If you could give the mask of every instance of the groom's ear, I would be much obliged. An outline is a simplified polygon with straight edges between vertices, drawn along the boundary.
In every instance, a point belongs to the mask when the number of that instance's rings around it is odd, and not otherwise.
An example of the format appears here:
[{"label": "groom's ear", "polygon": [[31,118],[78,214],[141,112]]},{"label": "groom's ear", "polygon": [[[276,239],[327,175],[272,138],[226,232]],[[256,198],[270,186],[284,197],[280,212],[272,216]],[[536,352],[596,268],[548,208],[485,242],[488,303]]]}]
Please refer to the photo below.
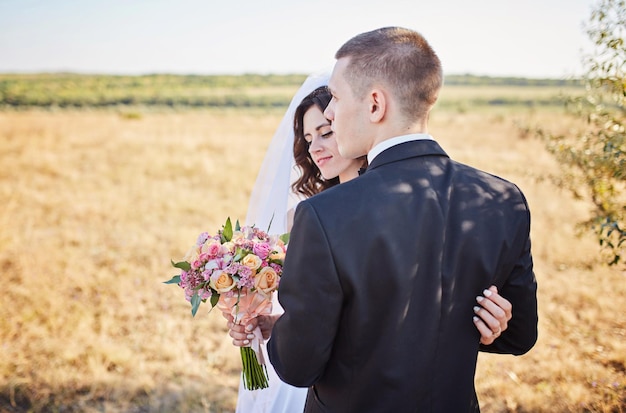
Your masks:
[{"label": "groom's ear", "polygon": [[369,115],[371,123],[377,123],[381,121],[384,117],[387,109],[387,101],[385,93],[380,89],[372,89],[369,94]]}]

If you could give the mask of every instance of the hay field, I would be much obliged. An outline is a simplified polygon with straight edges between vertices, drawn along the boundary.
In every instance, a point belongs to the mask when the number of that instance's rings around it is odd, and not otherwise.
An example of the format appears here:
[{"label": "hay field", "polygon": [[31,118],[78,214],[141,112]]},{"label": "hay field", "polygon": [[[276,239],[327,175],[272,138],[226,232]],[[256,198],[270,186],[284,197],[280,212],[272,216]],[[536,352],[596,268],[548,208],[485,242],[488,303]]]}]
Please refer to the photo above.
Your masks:
[{"label": "hay field", "polygon": [[[217,312],[206,315],[206,306],[193,318],[179,288],[161,283],[175,274],[168,261],[182,256],[201,230],[216,231],[227,216],[244,220],[248,196],[265,151],[282,111],[198,111],[141,113],[129,117],[107,111],[0,112],[0,267],[3,285],[0,307],[0,412],[234,412],[240,365],[239,354],[228,339],[222,317]],[[519,132],[519,125],[547,124],[565,132],[571,123],[553,112],[521,111],[511,112],[434,112],[430,129],[451,156],[514,181],[525,191],[533,214],[532,241],[539,288],[540,319],[538,344],[522,357],[481,354],[476,381],[483,412],[626,412],[626,275],[623,270],[605,267],[597,257],[597,244],[592,235],[577,236],[573,225],[587,215],[589,206],[558,190],[546,177],[558,168],[539,142]]]}]

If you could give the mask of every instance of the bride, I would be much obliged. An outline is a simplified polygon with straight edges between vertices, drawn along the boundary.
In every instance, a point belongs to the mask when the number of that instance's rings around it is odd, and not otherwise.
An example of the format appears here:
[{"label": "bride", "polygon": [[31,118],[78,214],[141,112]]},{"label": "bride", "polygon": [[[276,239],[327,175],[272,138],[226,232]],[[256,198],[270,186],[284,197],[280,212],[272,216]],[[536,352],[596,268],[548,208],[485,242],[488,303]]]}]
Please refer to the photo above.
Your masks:
[{"label": "bride", "polygon": [[[268,233],[281,234],[289,231],[295,208],[298,202],[329,187],[357,177],[364,160],[347,159],[340,157],[330,123],[322,113],[332,97],[327,89],[328,73],[310,75],[293,98],[269,146],[250,198],[246,222],[268,230]],[[248,391],[240,380],[236,413],[290,413],[303,411],[307,392],[307,388],[296,388],[281,381],[270,364],[266,363],[269,380],[269,388]],[[484,291],[484,295],[477,298],[473,321],[481,336],[482,345],[490,345],[507,327],[507,323],[511,316],[511,304],[498,294],[495,286]],[[259,317],[247,326],[233,325],[231,318],[228,323],[234,346],[247,346],[254,339],[253,330],[259,328],[265,339],[269,337],[273,324],[283,311],[275,295],[272,315]],[[263,342],[261,348],[265,360],[269,360]]]}]

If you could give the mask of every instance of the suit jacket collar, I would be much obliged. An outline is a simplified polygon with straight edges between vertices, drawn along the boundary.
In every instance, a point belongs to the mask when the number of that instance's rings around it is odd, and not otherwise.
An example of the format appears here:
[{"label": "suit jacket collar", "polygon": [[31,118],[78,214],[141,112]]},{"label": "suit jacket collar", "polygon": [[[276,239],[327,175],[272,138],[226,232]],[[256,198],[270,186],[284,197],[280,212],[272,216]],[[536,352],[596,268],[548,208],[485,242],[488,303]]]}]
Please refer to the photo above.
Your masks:
[{"label": "suit jacket collar", "polygon": [[449,157],[447,154],[435,140],[418,140],[416,141],[410,141],[396,145],[385,150],[375,157],[371,164],[367,168],[368,171],[376,168],[382,165],[415,157],[426,156],[442,156]]}]

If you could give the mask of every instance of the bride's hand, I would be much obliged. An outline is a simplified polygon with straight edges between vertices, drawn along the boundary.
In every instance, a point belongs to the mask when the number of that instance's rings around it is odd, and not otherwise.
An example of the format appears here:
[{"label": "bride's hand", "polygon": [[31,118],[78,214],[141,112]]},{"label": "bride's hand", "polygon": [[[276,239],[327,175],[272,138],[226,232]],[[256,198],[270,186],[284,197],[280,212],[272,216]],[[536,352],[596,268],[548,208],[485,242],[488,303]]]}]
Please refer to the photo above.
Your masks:
[{"label": "bride's hand", "polygon": [[510,302],[503,297],[499,295],[495,286],[491,286],[489,289],[484,291],[482,296],[477,297],[478,306],[474,307],[474,311],[476,315],[473,320],[476,327],[481,334],[480,344],[488,345],[492,344],[508,326],[508,322],[512,316],[512,306]]},{"label": "bride's hand", "polygon": [[260,328],[263,338],[267,339],[270,337],[272,329],[279,315],[259,316],[249,321],[246,325],[234,324],[232,316],[228,315],[224,315],[228,321],[229,334],[233,339],[233,345],[240,347],[249,346],[251,341],[255,336],[251,333],[256,327]]}]

